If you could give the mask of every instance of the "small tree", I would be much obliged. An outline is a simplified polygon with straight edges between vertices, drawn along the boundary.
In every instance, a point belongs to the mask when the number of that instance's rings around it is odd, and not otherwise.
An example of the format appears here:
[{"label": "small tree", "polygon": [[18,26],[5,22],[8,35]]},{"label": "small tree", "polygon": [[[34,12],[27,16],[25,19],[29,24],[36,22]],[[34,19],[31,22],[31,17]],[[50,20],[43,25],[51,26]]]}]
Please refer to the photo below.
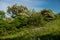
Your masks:
[{"label": "small tree", "polygon": [[19,6],[15,4],[16,5],[10,6],[12,7],[8,6],[7,12],[13,15],[12,16],[12,17],[17,16],[22,14],[20,13],[24,14],[25,12],[25,15],[28,11],[27,7],[20,5],[22,6]]},{"label": "small tree", "polygon": [[55,17],[54,12],[53,14],[52,10],[49,10],[45,9],[41,11],[41,15],[46,18],[44,19],[48,21],[49,20],[53,20]]},{"label": "small tree", "polygon": [[0,19],[6,18],[5,17],[5,12],[4,11],[0,11]]}]

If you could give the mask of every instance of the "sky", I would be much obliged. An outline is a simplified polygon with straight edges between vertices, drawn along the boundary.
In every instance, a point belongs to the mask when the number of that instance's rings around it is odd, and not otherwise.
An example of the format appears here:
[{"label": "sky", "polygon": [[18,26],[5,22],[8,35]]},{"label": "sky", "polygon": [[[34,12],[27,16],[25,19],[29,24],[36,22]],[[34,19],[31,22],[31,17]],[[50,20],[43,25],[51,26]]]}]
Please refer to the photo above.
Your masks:
[{"label": "sky", "polygon": [[46,8],[46,9],[50,9],[54,11],[53,12],[57,13],[60,12],[60,0],[0,0],[0,10],[2,10],[6,12],[7,11],[7,7],[10,6],[12,6],[14,4],[21,5],[25,6],[30,9],[36,9],[34,10],[39,11]]}]

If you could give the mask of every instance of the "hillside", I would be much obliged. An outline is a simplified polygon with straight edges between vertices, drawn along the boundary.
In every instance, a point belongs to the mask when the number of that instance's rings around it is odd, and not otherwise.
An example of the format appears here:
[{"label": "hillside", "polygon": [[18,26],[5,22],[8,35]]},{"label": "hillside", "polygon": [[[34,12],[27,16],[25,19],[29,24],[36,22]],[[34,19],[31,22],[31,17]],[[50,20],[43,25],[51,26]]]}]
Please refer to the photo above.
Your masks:
[{"label": "hillside", "polygon": [[[35,9],[29,10],[30,9],[25,6],[15,4],[11,6],[8,6],[7,8],[7,12],[5,12],[1,10],[0,11],[0,40],[58,40],[60,36],[60,13],[55,14],[53,11],[54,10],[48,9],[44,9],[40,11],[36,11]],[[11,17],[8,17],[9,15]],[[8,16],[6,16],[7,14]]]},{"label": "hillside", "polygon": [[43,39],[49,40],[47,39],[52,40],[57,40],[60,36],[59,37],[60,33],[60,26],[59,22],[60,24],[60,19],[56,19],[58,20],[52,21],[50,22],[45,25],[45,27],[41,27],[29,28],[25,29],[24,27],[25,30],[22,31],[16,34],[12,35],[4,36],[0,37],[0,39],[3,39],[10,40],[8,39],[12,40],[13,39],[18,40],[22,39],[20,40],[38,40],[36,39],[40,40],[38,39],[45,40]]}]

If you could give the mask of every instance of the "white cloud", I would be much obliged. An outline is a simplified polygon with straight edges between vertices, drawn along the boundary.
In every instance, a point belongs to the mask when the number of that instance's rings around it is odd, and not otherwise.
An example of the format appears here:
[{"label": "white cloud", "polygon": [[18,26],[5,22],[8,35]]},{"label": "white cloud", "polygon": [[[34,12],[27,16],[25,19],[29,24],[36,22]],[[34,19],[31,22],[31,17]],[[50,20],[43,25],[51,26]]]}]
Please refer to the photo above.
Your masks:
[{"label": "white cloud", "polygon": [[45,1],[41,1],[33,0],[22,0],[22,2],[26,3],[24,4],[28,4],[33,5],[31,4],[36,5],[43,5],[41,4],[45,3]]},{"label": "white cloud", "polygon": [[[7,6],[13,5],[13,4],[17,3],[19,5],[27,6],[28,7],[32,9],[32,8],[37,9],[39,9],[37,7],[44,4],[45,2],[46,1],[42,1],[32,0],[4,0],[0,1],[0,6],[1,4],[0,9],[1,10],[7,11],[5,10],[7,10]],[[40,7],[40,9],[41,9],[41,8]]]},{"label": "white cloud", "polygon": [[1,3],[0,1],[0,6],[1,4],[0,9],[1,10],[2,10],[6,11],[6,7],[9,5],[5,3]]}]

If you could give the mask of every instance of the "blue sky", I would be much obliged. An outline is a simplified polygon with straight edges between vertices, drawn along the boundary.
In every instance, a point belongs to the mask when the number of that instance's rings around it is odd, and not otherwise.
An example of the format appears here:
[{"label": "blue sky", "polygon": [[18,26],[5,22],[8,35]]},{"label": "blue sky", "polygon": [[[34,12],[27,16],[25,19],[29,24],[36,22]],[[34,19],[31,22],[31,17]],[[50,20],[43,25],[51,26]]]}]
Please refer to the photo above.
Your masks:
[{"label": "blue sky", "polygon": [[55,13],[60,12],[60,0],[0,0],[0,10],[4,10],[6,12],[7,11],[7,7],[10,6],[14,4],[21,5],[28,7],[30,9],[36,9],[34,10],[39,11],[43,9],[44,9],[44,8],[53,10]]}]

